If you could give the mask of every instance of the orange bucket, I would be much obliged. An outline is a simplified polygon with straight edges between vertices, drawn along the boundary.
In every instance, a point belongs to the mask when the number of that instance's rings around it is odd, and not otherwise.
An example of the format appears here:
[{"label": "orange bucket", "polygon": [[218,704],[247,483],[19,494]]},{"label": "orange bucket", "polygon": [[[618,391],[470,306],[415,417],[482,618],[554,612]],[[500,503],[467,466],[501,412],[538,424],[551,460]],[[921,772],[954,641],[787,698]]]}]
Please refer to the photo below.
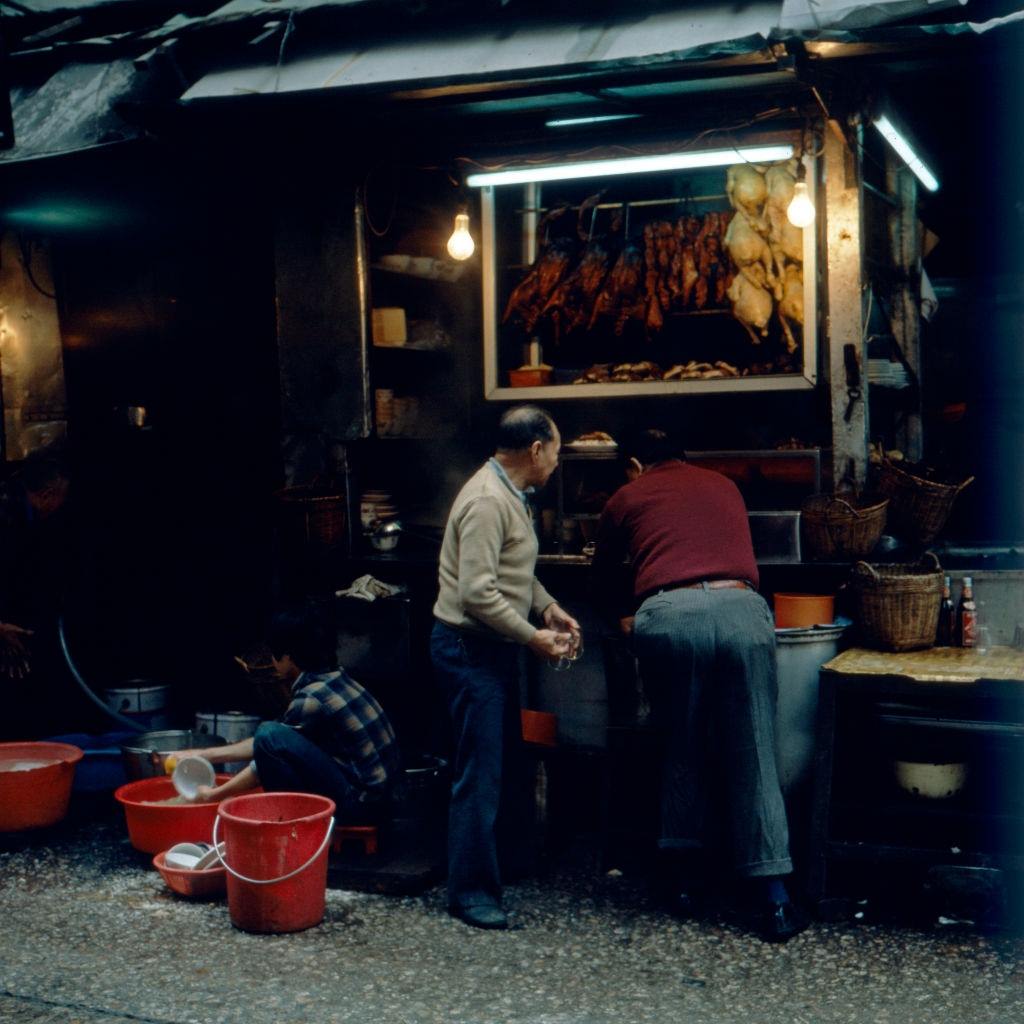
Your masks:
[{"label": "orange bucket", "polygon": [[553,713],[525,709],[521,709],[521,719],[522,737],[524,741],[545,746],[553,747],[557,745],[557,716]]},{"label": "orange bucket", "polygon": [[834,620],[834,596],[797,593],[775,593],[774,598],[775,621],[778,628],[801,628],[810,627],[820,624],[831,624]]},{"label": "orange bucket", "polygon": [[248,932],[275,933],[299,931],[319,924],[324,916],[329,841],[334,827],[335,802],[316,794],[274,792],[234,797],[220,804],[213,831],[213,846],[218,846],[218,828],[223,822],[225,850],[221,860],[228,873],[227,888],[230,919],[235,926]]}]

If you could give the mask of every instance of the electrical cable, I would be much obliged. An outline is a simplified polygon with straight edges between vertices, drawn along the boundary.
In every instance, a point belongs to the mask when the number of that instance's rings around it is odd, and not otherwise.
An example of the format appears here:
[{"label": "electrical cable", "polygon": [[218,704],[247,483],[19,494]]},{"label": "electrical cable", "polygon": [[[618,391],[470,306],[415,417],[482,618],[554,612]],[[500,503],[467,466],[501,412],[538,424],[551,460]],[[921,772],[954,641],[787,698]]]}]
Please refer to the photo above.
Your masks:
[{"label": "electrical cable", "polygon": [[94,693],[84,679],[71,656],[67,643],[64,619],[62,612],[57,621],[59,643],[67,666],[73,677],[86,697],[102,711],[118,723],[135,732],[141,733],[146,731],[146,727],[139,723],[113,710]]},{"label": "electrical cable", "polygon": [[42,287],[36,279],[32,267],[32,260],[31,243],[25,240],[21,234],[16,234],[17,241],[20,253],[20,259],[27,276],[30,282],[37,291],[45,297],[56,301],[56,294],[49,292]]}]

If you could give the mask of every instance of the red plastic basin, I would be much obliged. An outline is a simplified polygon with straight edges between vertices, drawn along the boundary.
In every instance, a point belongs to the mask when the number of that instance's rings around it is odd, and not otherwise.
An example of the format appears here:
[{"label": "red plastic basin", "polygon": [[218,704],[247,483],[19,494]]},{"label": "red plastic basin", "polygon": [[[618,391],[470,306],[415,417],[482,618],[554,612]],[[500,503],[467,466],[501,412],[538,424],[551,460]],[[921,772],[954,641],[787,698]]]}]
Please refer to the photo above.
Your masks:
[{"label": "red plastic basin", "polygon": [[160,873],[168,887],[173,891],[183,896],[199,899],[214,899],[226,896],[226,869],[218,863],[217,866],[200,871],[170,867],[165,862],[166,850],[155,855],[152,862],[154,866]]},{"label": "red plastic basin", "polygon": [[69,744],[46,742],[0,743],[0,831],[7,832],[49,826],[62,820],[67,812],[76,766],[84,755],[82,749]]},{"label": "red plastic basin", "polygon": [[[156,803],[178,796],[169,776],[139,779],[125,784],[115,790],[114,797],[124,808],[130,842],[137,850],[153,854],[160,853],[181,842],[211,841],[218,803],[207,803],[172,805]],[[231,776],[219,773],[216,778],[217,785],[227,781]]]}]

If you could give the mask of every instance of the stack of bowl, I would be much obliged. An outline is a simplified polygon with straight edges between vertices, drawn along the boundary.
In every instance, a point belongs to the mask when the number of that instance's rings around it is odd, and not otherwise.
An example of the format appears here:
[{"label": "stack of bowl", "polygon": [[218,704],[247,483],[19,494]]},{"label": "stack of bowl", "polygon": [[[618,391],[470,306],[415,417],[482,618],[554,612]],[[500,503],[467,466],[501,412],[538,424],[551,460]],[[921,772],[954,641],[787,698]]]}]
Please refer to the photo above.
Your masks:
[{"label": "stack of bowl", "polygon": [[387,492],[374,490],[363,491],[360,502],[360,518],[363,531],[365,535],[371,535],[383,524],[396,520],[398,516],[398,509],[393,503],[391,495]]}]

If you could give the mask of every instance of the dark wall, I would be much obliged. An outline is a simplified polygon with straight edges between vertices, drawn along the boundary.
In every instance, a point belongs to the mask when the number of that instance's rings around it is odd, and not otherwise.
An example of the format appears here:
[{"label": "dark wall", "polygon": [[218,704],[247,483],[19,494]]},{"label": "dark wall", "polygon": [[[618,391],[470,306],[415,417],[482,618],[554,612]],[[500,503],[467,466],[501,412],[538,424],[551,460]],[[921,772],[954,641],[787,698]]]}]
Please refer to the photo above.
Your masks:
[{"label": "dark wall", "polygon": [[[279,406],[273,311],[272,224],[263,202],[232,163],[186,151],[168,152],[141,147],[54,168],[32,182],[31,202],[42,210],[49,203],[68,203],[88,213],[54,234],[54,257],[65,364],[76,507],[86,526],[93,571],[71,613],[84,670],[101,686],[126,677],[158,677],[206,693],[230,672],[231,656],[265,610],[271,585],[271,493],[279,483]],[[131,426],[126,408],[145,407],[145,427]]]},{"label": "dark wall", "polygon": [[1024,420],[1020,399],[1024,394],[1024,149],[1020,144],[1020,127],[1024,120],[1024,69],[1018,57],[1024,48],[1024,31],[1014,28],[990,34],[928,77],[894,83],[896,102],[914,128],[942,184],[935,194],[921,194],[921,220],[940,240],[923,264],[939,291],[939,308],[933,322],[923,326],[922,339],[926,459],[956,476],[977,478],[958,500],[945,535],[963,543],[1011,544],[1024,540]]}]

